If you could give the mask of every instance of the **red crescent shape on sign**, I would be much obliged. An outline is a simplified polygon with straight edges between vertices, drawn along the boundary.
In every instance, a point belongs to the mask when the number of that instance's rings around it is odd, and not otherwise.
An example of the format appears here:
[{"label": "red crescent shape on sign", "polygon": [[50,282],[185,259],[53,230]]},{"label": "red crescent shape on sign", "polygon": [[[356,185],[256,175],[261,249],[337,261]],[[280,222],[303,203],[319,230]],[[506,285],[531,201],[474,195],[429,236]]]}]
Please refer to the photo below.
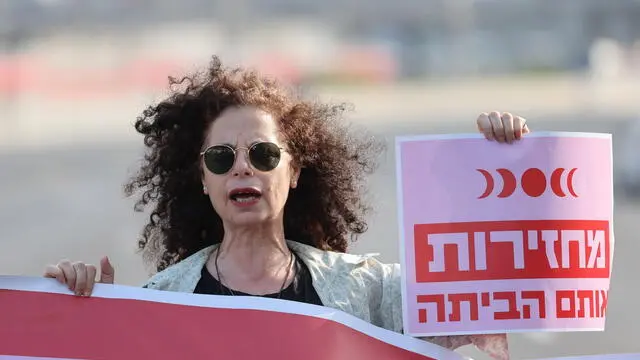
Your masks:
[{"label": "red crescent shape on sign", "polygon": [[515,192],[517,185],[517,181],[515,176],[512,172],[507,169],[502,168],[495,170],[502,176],[503,182],[503,188],[501,192],[497,196],[500,198],[505,198],[511,196]]},{"label": "red crescent shape on sign", "polygon": [[577,171],[577,168],[574,168],[570,170],[567,177],[567,186],[568,190],[573,197],[578,197],[578,196],[575,191],[574,186],[573,179],[575,171]]},{"label": "red crescent shape on sign", "polygon": [[562,188],[561,179],[561,177],[565,170],[564,168],[558,168],[553,171],[553,172],[550,178],[550,186],[554,194],[560,197],[566,197],[566,195]]},{"label": "red crescent shape on sign", "polygon": [[485,177],[486,183],[486,187],[484,193],[477,198],[480,199],[488,197],[491,194],[494,188],[494,180],[492,176],[487,170],[481,169],[475,169],[479,172]]}]

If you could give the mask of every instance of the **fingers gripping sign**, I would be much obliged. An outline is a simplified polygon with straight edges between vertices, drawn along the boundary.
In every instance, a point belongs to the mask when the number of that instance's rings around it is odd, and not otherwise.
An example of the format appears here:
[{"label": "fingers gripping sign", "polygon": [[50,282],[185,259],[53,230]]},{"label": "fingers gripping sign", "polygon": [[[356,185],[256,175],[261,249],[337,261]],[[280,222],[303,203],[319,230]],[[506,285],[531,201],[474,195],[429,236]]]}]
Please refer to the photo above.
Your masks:
[{"label": "fingers gripping sign", "polygon": [[[50,265],[46,267],[44,276],[50,278],[54,278],[60,283],[65,285],[78,296],[89,296],[92,294],[96,280],[97,271],[96,266],[82,262],[71,262],[68,260],[64,260],[55,265]],[[106,256],[100,260],[100,273],[98,283],[113,284],[114,280],[115,270]]]},{"label": "fingers gripping sign", "polygon": [[500,113],[494,110],[493,112],[480,114],[477,120],[477,125],[478,129],[488,140],[503,143],[511,143],[522,138],[522,136],[530,132],[525,119],[519,116],[514,115],[508,112]]}]

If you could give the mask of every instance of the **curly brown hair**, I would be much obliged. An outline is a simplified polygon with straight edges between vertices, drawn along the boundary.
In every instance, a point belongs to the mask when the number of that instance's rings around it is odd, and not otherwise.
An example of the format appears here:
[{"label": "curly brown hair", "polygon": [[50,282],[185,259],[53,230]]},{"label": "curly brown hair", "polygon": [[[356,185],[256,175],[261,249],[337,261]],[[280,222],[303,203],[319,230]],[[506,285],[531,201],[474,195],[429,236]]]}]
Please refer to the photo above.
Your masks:
[{"label": "curly brown hair", "polygon": [[143,190],[135,205],[135,211],[143,211],[151,202],[154,206],[137,244],[144,257],[160,271],[198,251],[222,240],[224,232],[222,222],[202,189],[199,157],[207,129],[226,108],[234,106],[254,106],[269,112],[279,121],[280,130],[296,164],[302,168],[297,188],[290,190],[284,213],[284,228],[286,238],[322,249],[343,252],[347,251],[348,239],[353,240],[367,229],[365,216],[370,209],[363,199],[366,175],[373,171],[376,165],[375,158],[385,146],[373,137],[344,123],[343,116],[347,107],[343,104],[333,105],[305,100],[272,79],[259,76],[255,71],[223,67],[218,57],[214,57],[206,72],[169,80],[171,93],[167,99],[147,108],[135,122],[136,131],[144,135],[144,143],[147,149],[143,163],[137,174],[125,185],[125,192],[128,197]]}]

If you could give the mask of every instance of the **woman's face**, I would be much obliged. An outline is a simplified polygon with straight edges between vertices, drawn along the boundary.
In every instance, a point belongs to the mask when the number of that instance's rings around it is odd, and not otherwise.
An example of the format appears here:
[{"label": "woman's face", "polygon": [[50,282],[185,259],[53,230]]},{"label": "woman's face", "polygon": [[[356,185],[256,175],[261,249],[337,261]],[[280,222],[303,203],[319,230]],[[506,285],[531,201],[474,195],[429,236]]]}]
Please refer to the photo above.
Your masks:
[{"label": "woman's face", "polygon": [[[215,210],[221,218],[226,227],[256,225],[270,221],[282,221],[283,212],[290,188],[296,188],[299,170],[293,166],[292,159],[281,139],[276,120],[267,112],[251,107],[233,107],[226,110],[213,122],[205,136],[203,150],[215,145],[227,145],[236,150],[233,165],[226,173],[217,174],[208,169],[205,163],[205,156],[201,157],[204,190],[208,195]],[[280,148],[280,160],[276,167],[271,170],[260,170],[251,162],[248,149],[260,142],[274,143]],[[255,153],[264,157],[265,147]],[[228,163],[231,164],[229,151],[226,151]],[[275,163],[276,156],[271,156],[272,164]],[[272,152],[265,153],[273,155]]]}]

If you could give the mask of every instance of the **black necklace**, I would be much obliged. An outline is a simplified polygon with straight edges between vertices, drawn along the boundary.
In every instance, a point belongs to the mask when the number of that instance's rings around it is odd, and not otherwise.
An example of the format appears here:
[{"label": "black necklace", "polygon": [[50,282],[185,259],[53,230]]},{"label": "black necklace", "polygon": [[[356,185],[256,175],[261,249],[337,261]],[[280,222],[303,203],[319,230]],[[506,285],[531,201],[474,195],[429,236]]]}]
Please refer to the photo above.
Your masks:
[{"label": "black necklace", "polygon": [[[218,260],[220,252],[220,248],[218,247],[215,258],[214,263],[219,284],[220,284],[221,292],[224,294],[223,287],[229,291],[230,295],[235,296],[235,294],[231,288],[223,285],[222,281],[223,281],[219,271]],[[289,277],[294,257],[293,251],[290,251],[290,258],[289,260],[286,274],[277,298],[280,299],[283,291],[285,288],[286,283]]]}]

